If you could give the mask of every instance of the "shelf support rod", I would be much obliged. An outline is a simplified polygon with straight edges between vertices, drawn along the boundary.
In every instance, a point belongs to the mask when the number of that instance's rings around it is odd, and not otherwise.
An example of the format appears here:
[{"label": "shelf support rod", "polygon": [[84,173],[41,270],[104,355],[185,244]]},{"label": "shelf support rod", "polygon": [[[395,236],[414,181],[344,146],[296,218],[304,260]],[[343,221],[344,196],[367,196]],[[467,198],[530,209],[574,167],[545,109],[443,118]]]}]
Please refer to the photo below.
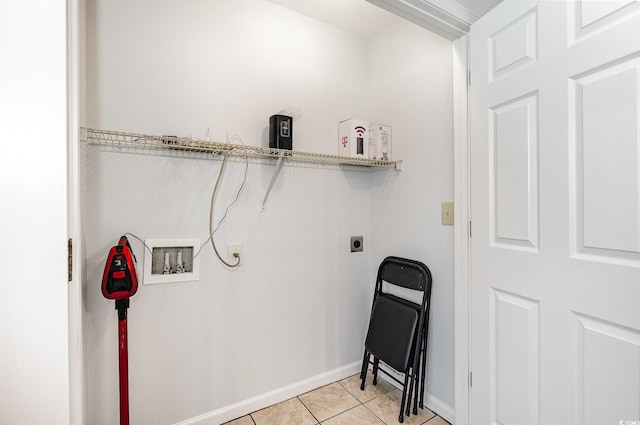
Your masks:
[{"label": "shelf support rod", "polygon": [[284,163],[283,160],[284,156],[280,156],[276,165],[276,167],[273,174],[262,203],[262,211],[265,211],[265,206],[273,186],[277,178]]}]

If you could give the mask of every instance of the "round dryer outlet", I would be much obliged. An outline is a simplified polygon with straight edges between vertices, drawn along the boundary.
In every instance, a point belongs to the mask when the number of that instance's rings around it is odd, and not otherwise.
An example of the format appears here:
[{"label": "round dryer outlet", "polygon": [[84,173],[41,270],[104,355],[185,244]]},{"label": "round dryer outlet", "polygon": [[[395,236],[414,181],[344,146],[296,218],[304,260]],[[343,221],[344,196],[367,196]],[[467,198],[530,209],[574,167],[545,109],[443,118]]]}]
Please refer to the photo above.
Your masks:
[{"label": "round dryer outlet", "polygon": [[363,236],[352,236],[350,239],[350,248],[351,252],[362,252],[363,250]]}]

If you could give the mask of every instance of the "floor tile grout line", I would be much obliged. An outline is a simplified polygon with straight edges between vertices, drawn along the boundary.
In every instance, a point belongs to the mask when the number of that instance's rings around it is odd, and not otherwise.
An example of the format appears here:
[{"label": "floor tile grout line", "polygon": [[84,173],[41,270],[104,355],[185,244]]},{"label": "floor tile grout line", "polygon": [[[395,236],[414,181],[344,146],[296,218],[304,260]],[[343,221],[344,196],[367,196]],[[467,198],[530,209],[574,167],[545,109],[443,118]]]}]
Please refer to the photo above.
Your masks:
[{"label": "floor tile grout line", "polygon": [[361,406],[363,406],[361,402],[359,405],[355,406],[337,414],[327,418],[323,421],[318,423],[321,425],[327,421],[331,419],[341,415],[352,410],[357,408]]},{"label": "floor tile grout line", "polygon": [[[306,405],[302,399],[300,399],[300,395],[296,397],[313,418],[316,422],[316,424],[320,424],[321,423],[318,419],[310,410]],[[303,395],[302,393],[301,395]]]},{"label": "floor tile grout line", "polygon": [[385,421],[384,419],[379,416],[365,405],[364,405],[367,410],[373,414],[379,421],[386,425],[388,425]]},{"label": "floor tile grout line", "polygon": [[381,422],[386,425],[388,425],[385,421],[384,419],[379,416],[369,408],[366,404],[383,396],[385,396],[389,393],[384,393],[386,394],[381,395],[370,400],[365,403],[363,403],[363,406],[370,412]]},{"label": "floor tile grout line", "polygon": [[[361,402],[361,405],[365,407],[368,411],[382,423],[386,425],[387,425],[383,418],[380,417],[367,406],[366,407],[366,403],[368,403],[374,400],[383,396],[385,396],[391,391],[388,391],[369,400],[365,402]],[[362,378],[359,379],[362,381]]]},{"label": "floor tile grout line", "polygon": [[[326,421],[330,419],[340,415],[359,406],[364,404],[358,400],[340,381],[336,381],[329,384],[320,387],[316,389],[300,395],[298,397],[299,400],[314,418],[319,425]],[[301,396],[331,385],[336,384],[341,388],[352,398],[359,404],[336,414],[326,418],[322,422],[313,414],[300,397]]]},{"label": "floor tile grout line", "polygon": [[[386,423],[384,419],[379,416],[369,408],[366,404],[381,397],[388,395],[389,393],[393,391],[394,390],[391,390],[378,395],[378,396],[366,401],[367,402],[362,402],[361,403],[359,399],[360,405],[364,406],[368,411],[382,423],[386,425],[390,425]],[[345,387],[341,384],[344,389],[348,392],[350,393],[350,391]],[[353,395],[355,399],[355,395],[351,394]]]},{"label": "floor tile grout line", "polygon": [[[383,423],[386,425],[392,425],[396,423],[396,421],[395,421],[391,424],[387,423],[384,418],[383,418],[378,415],[365,404],[367,403],[363,403],[364,406],[376,417]],[[434,416],[432,416],[424,421],[415,425],[425,425],[430,421],[438,416],[436,413],[427,408],[432,414]],[[384,397],[393,392],[393,390],[388,392],[387,392],[376,397],[368,402]],[[411,417],[406,415],[405,414],[405,418]],[[411,415],[416,416],[417,416],[412,413]]]}]

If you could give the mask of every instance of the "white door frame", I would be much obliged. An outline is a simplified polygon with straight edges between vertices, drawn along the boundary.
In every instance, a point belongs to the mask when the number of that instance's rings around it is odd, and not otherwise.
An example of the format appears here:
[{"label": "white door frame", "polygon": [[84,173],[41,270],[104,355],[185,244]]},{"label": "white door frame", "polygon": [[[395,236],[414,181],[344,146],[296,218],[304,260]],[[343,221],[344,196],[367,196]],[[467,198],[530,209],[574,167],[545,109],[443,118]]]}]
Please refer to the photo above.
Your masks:
[{"label": "white door frame", "polygon": [[82,245],[80,213],[79,134],[79,127],[84,114],[82,104],[81,79],[81,73],[83,69],[81,62],[83,56],[81,52],[83,28],[84,0],[67,0],[67,128],[67,138],[68,166],[67,175],[68,197],[68,215],[67,219],[68,237],[73,241],[72,258],[73,269],[68,287],[69,365],[69,393],[70,425],[81,425],[85,423],[85,403],[82,311]]},{"label": "white door frame", "polygon": [[470,260],[469,241],[471,226],[469,218],[470,204],[470,185],[469,178],[470,172],[469,151],[468,110],[468,91],[470,75],[468,64],[468,56],[469,34],[454,41],[453,70],[454,150],[454,298],[455,344],[455,425],[469,425],[469,386],[470,382],[469,367],[469,341],[470,319],[469,312],[470,290]]}]

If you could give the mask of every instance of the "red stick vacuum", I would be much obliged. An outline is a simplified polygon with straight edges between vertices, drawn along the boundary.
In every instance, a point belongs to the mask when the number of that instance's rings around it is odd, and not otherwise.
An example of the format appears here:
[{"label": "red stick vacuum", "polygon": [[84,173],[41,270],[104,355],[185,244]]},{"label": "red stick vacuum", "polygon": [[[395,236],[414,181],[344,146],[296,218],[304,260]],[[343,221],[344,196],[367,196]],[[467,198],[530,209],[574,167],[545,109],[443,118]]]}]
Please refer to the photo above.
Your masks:
[{"label": "red stick vacuum", "polygon": [[127,317],[127,310],[129,306],[129,298],[135,294],[138,286],[134,263],[135,257],[132,253],[131,248],[126,236],[121,236],[118,245],[111,248],[105,266],[102,282],[102,292],[105,298],[115,300],[115,307],[118,312],[119,330],[119,337],[118,341],[119,349],[120,407],[120,425],[129,425],[128,375]]}]

